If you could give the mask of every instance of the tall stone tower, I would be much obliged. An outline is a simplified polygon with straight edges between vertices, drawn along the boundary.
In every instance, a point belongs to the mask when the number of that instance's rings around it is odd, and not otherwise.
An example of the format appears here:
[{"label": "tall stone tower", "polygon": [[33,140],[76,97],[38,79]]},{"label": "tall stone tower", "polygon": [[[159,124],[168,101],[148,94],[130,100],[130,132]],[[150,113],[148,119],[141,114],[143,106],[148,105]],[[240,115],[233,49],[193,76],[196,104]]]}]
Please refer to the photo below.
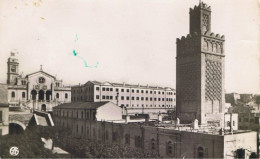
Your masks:
[{"label": "tall stone tower", "polygon": [[223,126],[225,100],[224,93],[224,47],[225,37],[211,32],[211,7],[202,2],[197,6],[190,8],[190,34],[177,40],[176,75],[176,95],[177,117],[180,119],[181,123],[191,123],[194,119],[198,119],[200,124]]},{"label": "tall stone tower", "polygon": [[18,67],[19,69],[19,62],[17,58],[15,57],[15,53],[11,52],[11,56],[8,58],[7,65],[7,84],[11,84],[12,85],[16,84],[16,80],[19,72]]}]

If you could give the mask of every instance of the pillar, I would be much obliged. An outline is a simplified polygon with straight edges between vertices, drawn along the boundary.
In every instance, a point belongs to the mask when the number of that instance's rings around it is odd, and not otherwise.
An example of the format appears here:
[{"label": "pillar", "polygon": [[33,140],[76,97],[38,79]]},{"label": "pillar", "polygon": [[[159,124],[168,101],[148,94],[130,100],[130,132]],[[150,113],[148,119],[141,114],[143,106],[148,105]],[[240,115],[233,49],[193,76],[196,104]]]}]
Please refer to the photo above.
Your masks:
[{"label": "pillar", "polygon": [[46,101],[46,91],[44,91],[44,99],[42,100]]}]

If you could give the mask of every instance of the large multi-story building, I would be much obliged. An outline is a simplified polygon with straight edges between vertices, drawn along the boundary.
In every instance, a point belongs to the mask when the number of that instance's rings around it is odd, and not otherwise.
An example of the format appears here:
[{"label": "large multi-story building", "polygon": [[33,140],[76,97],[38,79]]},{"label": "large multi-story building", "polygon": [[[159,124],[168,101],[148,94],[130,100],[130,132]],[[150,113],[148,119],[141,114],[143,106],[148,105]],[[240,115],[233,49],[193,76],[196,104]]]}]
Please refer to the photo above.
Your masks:
[{"label": "large multi-story building", "polygon": [[14,52],[10,54],[12,55],[8,58],[7,67],[7,74],[8,96],[8,102],[10,106],[23,106],[38,110],[48,111],[52,111],[52,107],[62,103],[66,103],[71,101],[71,88],[63,86],[62,81],[57,79],[56,77],[49,74],[43,71],[41,66],[39,71],[24,76],[21,74],[19,74],[19,62]]},{"label": "large multi-story building", "polygon": [[119,106],[124,107],[127,111],[127,113],[157,113],[162,112],[160,113],[166,112],[169,110],[173,110],[175,106],[175,90],[171,88],[156,87],[150,86],[135,85],[105,82],[104,83],[96,81],[89,81],[83,85],[72,86],[71,89],[72,94],[71,95],[71,102],[94,102],[111,101]]},{"label": "large multi-story building", "polygon": [[225,108],[224,79],[224,47],[225,37],[211,32],[211,7],[201,2],[200,5],[190,9],[190,34],[177,40],[176,77],[176,96],[177,116],[183,123],[187,122],[188,123],[197,118],[201,124],[216,124],[221,125],[223,124],[223,120]]}]

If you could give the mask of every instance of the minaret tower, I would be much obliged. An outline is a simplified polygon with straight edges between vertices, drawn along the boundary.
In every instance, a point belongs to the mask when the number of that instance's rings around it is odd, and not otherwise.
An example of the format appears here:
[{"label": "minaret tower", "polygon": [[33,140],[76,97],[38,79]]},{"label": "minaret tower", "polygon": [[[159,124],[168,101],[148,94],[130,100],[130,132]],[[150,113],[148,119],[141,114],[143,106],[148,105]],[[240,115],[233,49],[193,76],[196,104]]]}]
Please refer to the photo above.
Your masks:
[{"label": "minaret tower", "polygon": [[14,85],[16,84],[16,80],[19,72],[18,67],[19,69],[19,62],[17,58],[16,57],[14,52],[11,52],[11,56],[8,58],[7,67],[7,84]]},{"label": "minaret tower", "polygon": [[224,47],[225,37],[211,32],[211,7],[202,2],[200,2],[198,6],[190,9],[190,34],[177,40],[176,74],[176,93],[177,117],[180,119],[181,123],[190,123],[197,119],[198,119],[200,124],[223,126],[225,100],[224,93]]}]

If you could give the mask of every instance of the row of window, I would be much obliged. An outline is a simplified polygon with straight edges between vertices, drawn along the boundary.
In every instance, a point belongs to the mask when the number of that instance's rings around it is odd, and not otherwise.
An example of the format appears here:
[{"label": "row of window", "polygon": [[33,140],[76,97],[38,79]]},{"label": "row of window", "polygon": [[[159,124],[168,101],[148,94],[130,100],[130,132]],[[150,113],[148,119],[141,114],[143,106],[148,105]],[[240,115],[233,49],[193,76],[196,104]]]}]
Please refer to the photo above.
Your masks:
[{"label": "row of window", "polygon": [[[11,97],[14,98],[15,98],[16,95],[14,91],[12,92],[11,93]],[[25,98],[26,97],[26,93],[24,92],[22,92],[22,98]],[[59,93],[56,93],[56,98],[59,98]],[[68,94],[66,92],[65,94],[65,98],[68,98]]]},{"label": "row of window", "polygon": [[[150,97],[150,101],[157,101],[157,100],[158,99],[158,101],[163,101],[166,99],[166,101],[173,101],[173,98],[158,98],[154,98]],[[134,99],[138,100],[142,100],[143,102],[144,98],[147,102],[149,99],[148,97],[138,97],[134,98],[136,97],[131,97],[131,100],[136,100]],[[107,96],[103,95],[102,98],[103,99],[108,99],[113,100],[113,96]],[[125,96],[121,96],[121,100],[126,100],[124,99],[129,100],[130,100],[130,97],[128,96],[127,95],[125,99]],[[96,99],[99,99],[99,95],[96,95]],[[117,96],[115,96],[116,101],[117,100]],[[175,99],[174,100],[175,102]]]},{"label": "row of window", "polygon": [[[14,98],[15,98],[16,95],[14,91],[12,92],[11,93],[11,97]],[[25,98],[26,97],[26,93],[24,92],[22,92],[22,98]]]},{"label": "row of window", "polygon": [[26,81],[24,80],[22,80],[21,83],[22,85],[26,85]]},{"label": "row of window", "polygon": [[[121,107],[125,107],[123,106],[129,107],[129,104],[123,105],[125,104],[121,104]],[[166,107],[169,107],[167,108],[172,107],[173,107],[173,105],[166,105]],[[165,105],[158,105],[159,108],[160,107],[165,107]],[[132,107],[135,107],[134,103],[133,105],[132,103]],[[140,107],[139,106],[139,104],[137,104],[136,107]],[[143,104],[141,105],[140,106],[143,107],[144,107],[144,104]],[[151,107],[153,107],[152,103],[150,106]],[[155,103],[154,107],[156,107],[157,106]],[[147,103],[146,106],[147,107],[148,107]],[[174,105],[174,107],[175,107],[175,106]]]},{"label": "row of window", "polygon": [[[131,92],[133,93],[137,92],[135,93],[144,93],[148,94],[149,92],[148,90],[144,91],[146,90],[136,90],[132,89]],[[108,88],[102,87],[102,91],[113,91],[115,89],[112,88]],[[121,92],[130,92],[130,89],[121,89]],[[173,92],[166,92],[168,96],[169,95],[173,95]],[[157,91],[151,91],[150,90],[150,94],[154,93],[155,95],[157,92]],[[164,92],[159,91],[158,90],[158,94],[164,94]],[[101,89],[98,87],[96,87],[96,90],[98,91]],[[117,87],[116,90],[115,88],[116,92],[119,92],[119,90]],[[175,93],[174,94],[175,96]]]},{"label": "row of window", "polygon": [[96,112],[92,112],[92,117],[90,113],[90,112],[87,111],[84,115],[84,113],[82,110],[80,114],[77,110],[76,112],[72,111],[70,112],[68,109],[67,111],[63,110],[55,110],[54,113],[54,115],[62,117],[70,117],[80,119],[95,120],[96,118]]},{"label": "row of window", "polygon": [[[77,93],[75,92],[79,93],[82,93],[83,89],[84,88],[76,89],[72,88],[72,92]],[[86,91],[93,91],[93,87],[88,87],[87,86]]]},{"label": "row of window", "polygon": [[260,123],[259,121],[259,117],[254,117],[256,118],[249,118],[251,119],[247,118],[239,118],[239,122],[248,122],[258,124]]}]

